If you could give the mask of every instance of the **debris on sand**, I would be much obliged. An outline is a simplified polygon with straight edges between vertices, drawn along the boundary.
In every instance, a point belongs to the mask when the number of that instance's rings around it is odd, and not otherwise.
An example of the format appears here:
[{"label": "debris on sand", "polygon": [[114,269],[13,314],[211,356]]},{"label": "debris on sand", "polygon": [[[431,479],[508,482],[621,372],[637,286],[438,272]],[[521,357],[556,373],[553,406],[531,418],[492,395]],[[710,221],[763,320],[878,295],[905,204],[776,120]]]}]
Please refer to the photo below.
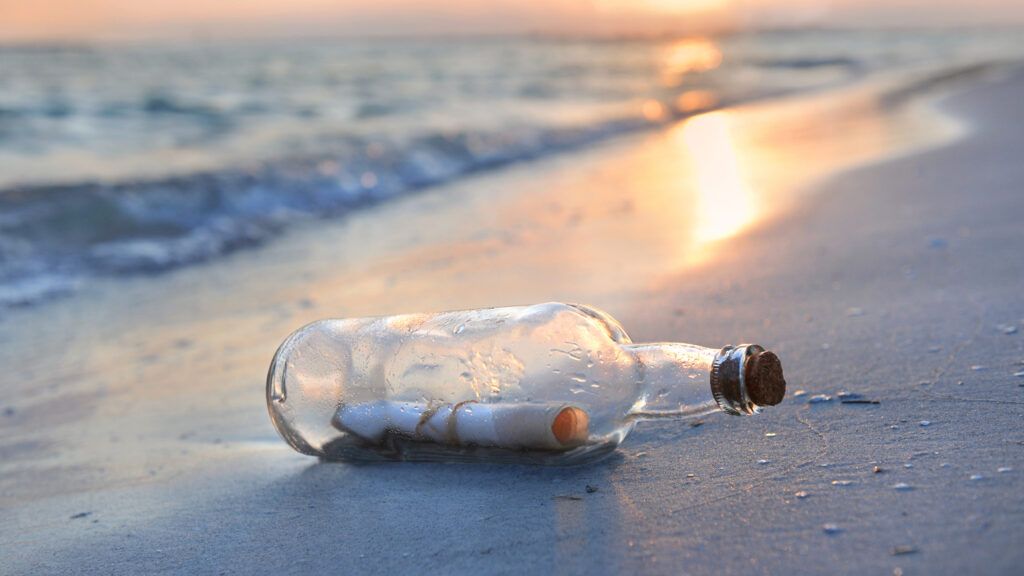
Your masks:
[{"label": "debris on sand", "polygon": [[1018,333],[1018,326],[1011,324],[1000,324],[996,326],[996,329],[1006,335],[1012,335]]}]

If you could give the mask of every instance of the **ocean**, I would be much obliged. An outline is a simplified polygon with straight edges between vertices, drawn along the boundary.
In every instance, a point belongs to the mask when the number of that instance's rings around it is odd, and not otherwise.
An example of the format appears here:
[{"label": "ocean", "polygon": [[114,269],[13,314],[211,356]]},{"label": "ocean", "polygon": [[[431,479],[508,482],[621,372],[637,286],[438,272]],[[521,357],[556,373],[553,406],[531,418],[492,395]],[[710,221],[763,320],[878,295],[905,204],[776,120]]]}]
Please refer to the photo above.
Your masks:
[{"label": "ocean", "polygon": [[654,129],[714,108],[802,92],[830,89],[881,76],[902,77],[920,84],[956,69],[1020,59],[1024,53],[1018,30],[887,31],[786,30],[705,37],[601,40],[542,38],[407,39],[199,40],[188,43],[0,45],[0,307],[29,305],[71,292],[98,275],[153,273],[214,259],[235,249],[259,245],[300,222],[340,215],[482,171],[585,147],[625,133]]}]

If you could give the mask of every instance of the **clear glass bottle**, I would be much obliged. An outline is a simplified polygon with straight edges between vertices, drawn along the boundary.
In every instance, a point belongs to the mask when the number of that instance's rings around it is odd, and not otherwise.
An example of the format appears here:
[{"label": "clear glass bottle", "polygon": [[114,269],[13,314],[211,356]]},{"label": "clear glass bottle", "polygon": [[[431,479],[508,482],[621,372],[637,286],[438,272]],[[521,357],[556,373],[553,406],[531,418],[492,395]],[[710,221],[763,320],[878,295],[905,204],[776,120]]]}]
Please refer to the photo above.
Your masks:
[{"label": "clear glass bottle", "polygon": [[746,416],[781,402],[786,388],[779,358],[758,345],[727,346],[718,350],[682,343],[633,343],[618,322],[600,310],[577,304],[547,303],[539,305],[372,318],[320,320],[291,333],[276,352],[267,379],[267,401],[271,419],[282,437],[297,451],[332,460],[477,460],[570,464],[590,461],[612,452],[641,419],[699,417],[717,411]]}]

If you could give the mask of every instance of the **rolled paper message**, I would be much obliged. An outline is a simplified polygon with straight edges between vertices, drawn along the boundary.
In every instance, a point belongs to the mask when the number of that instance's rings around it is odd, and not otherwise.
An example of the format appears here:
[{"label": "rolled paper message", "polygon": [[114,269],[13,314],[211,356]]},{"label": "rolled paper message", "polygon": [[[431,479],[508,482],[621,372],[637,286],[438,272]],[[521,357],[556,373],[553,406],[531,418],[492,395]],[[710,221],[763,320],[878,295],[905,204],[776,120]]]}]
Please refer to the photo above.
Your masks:
[{"label": "rolled paper message", "polygon": [[332,423],[335,427],[373,443],[379,443],[389,434],[442,444],[461,446],[471,445],[515,449],[567,450],[586,443],[589,433],[589,417],[586,411],[574,406],[559,403],[543,404],[480,403],[472,401],[432,406],[421,403],[390,401],[375,401],[364,403],[344,405],[337,412]]}]

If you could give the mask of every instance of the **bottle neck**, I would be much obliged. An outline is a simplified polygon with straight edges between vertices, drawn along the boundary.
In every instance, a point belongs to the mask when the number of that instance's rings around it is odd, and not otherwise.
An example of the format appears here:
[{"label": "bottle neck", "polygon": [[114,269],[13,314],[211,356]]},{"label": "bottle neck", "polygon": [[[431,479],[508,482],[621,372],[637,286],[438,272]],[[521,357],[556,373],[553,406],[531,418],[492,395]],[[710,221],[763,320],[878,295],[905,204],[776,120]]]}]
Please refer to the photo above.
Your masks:
[{"label": "bottle neck", "polygon": [[736,415],[749,415],[759,412],[759,407],[749,397],[745,383],[745,375],[748,358],[763,352],[763,348],[756,345],[728,346],[720,350],[679,343],[643,343],[623,346],[636,358],[640,376],[640,394],[629,412],[631,418],[694,417],[721,411]]}]

